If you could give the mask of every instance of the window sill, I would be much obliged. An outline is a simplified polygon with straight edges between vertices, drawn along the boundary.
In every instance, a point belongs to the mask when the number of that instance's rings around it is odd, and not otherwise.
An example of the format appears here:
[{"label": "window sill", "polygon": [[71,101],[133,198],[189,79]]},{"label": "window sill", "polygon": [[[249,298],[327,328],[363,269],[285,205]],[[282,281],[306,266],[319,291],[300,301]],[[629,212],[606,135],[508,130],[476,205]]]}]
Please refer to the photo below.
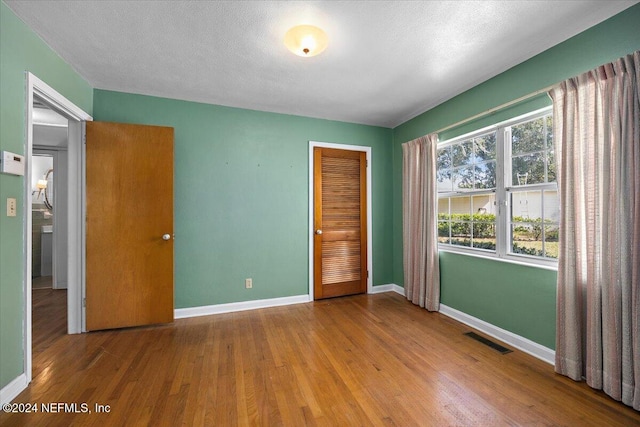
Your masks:
[{"label": "window sill", "polygon": [[502,257],[493,252],[484,252],[479,250],[467,249],[463,247],[458,248],[449,246],[438,246],[438,252],[445,252],[459,254],[474,257],[487,259],[495,261],[548,270],[554,271],[558,271],[558,262],[553,260],[531,259],[525,256],[510,255],[506,255]]}]

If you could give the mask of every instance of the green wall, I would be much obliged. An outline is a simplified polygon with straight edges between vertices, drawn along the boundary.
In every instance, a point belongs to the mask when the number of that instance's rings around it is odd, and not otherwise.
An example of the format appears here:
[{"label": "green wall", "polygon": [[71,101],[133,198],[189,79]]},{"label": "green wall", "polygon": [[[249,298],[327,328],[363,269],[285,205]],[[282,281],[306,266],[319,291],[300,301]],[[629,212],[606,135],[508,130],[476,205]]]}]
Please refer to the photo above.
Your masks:
[{"label": "green wall", "polygon": [[549,348],[555,348],[556,290],[557,271],[549,270],[452,253],[440,252],[441,282],[441,299],[443,303],[458,310],[536,342]]},{"label": "green wall", "polygon": [[[29,71],[54,88],[88,113],[92,111],[92,88],[15,15],[4,3],[0,4],[0,149],[25,155],[26,77],[25,72]],[[0,389],[23,372],[23,319],[24,297],[23,282],[24,260],[23,227],[26,219],[24,209],[24,178],[0,173]],[[6,200],[10,197],[17,198],[18,216],[10,218],[6,216]]]},{"label": "green wall", "polygon": [[[373,285],[392,283],[392,227],[391,138],[391,129],[204,104],[100,90],[94,90],[94,120],[173,126],[175,130],[175,275],[176,308],[181,308],[307,294],[308,290],[309,188],[308,150],[310,140],[372,146],[373,274]],[[244,278],[253,277],[253,289],[244,289]]]},{"label": "green wall", "polygon": [[[621,13],[469,90],[399,126],[393,130],[394,147],[393,152],[394,280],[397,284],[403,284],[402,251],[402,157],[401,144],[544,88],[640,49],[640,5],[635,5]],[[441,294],[443,303],[551,348],[555,348],[555,272],[466,256],[441,253]],[[499,113],[464,127],[467,132],[474,125],[478,128],[506,118]],[[529,102],[531,106],[541,106],[549,103],[542,96]],[[521,104],[510,111],[515,113],[523,109]],[[460,131],[449,131],[449,136]]]}]

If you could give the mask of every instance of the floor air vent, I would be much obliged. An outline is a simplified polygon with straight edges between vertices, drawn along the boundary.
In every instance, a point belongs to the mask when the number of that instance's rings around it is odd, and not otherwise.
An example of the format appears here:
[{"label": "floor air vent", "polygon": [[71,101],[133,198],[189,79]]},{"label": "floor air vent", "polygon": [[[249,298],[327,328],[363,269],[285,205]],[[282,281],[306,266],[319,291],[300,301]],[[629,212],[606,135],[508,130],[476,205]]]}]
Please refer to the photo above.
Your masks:
[{"label": "floor air vent", "polygon": [[473,332],[468,332],[463,334],[467,336],[488,346],[502,354],[507,354],[513,351],[496,343],[477,334]]}]

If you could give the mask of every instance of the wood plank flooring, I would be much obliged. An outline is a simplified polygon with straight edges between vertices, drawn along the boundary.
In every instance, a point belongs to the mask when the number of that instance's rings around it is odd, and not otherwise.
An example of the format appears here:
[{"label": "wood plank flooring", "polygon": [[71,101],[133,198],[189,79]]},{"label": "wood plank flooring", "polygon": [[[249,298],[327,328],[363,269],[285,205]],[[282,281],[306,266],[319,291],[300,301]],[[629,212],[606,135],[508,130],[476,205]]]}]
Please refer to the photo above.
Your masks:
[{"label": "wood plank flooring", "polygon": [[52,276],[40,276],[36,277],[32,277],[32,289],[52,288],[52,284],[53,280]]},{"label": "wood plank flooring", "polygon": [[[32,350],[34,357],[45,351],[58,340],[66,335],[67,331],[67,289],[38,288],[32,290]],[[34,377],[38,366],[34,363]]]},{"label": "wood plank flooring", "polygon": [[[364,425],[429,426],[500,426],[505,425],[622,426],[640,425],[640,414],[583,384],[555,374],[549,365],[517,350],[504,355],[462,334],[471,329],[438,313],[430,313],[409,303],[400,295],[390,293],[339,298],[297,305],[179,320],[175,324],[58,337],[40,352],[34,352],[34,381],[14,402],[38,402],[86,403],[93,413],[1,414],[1,426],[192,426],[279,425],[294,426],[317,425],[340,426]],[[94,404],[109,405],[110,413],[96,413]]]}]

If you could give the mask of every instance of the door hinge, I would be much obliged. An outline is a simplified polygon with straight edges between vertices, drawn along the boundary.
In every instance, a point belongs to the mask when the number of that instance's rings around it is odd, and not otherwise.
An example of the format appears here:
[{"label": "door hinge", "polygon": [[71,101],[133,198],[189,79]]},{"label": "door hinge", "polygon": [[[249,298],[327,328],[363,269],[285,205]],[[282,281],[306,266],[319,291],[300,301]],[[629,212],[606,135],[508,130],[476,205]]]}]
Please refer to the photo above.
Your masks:
[{"label": "door hinge", "polygon": [[366,167],[370,166],[369,165],[368,158],[366,161]]},{"label": "door hinge", "polygon": [[366,276],[368,280],[369,277],[369,271],[367,271],[367,275]]},{"label": "door hinge", "polygon": [[83,298],[82,302],[82,306],[85,307],[86,307],[86,298]]}]

